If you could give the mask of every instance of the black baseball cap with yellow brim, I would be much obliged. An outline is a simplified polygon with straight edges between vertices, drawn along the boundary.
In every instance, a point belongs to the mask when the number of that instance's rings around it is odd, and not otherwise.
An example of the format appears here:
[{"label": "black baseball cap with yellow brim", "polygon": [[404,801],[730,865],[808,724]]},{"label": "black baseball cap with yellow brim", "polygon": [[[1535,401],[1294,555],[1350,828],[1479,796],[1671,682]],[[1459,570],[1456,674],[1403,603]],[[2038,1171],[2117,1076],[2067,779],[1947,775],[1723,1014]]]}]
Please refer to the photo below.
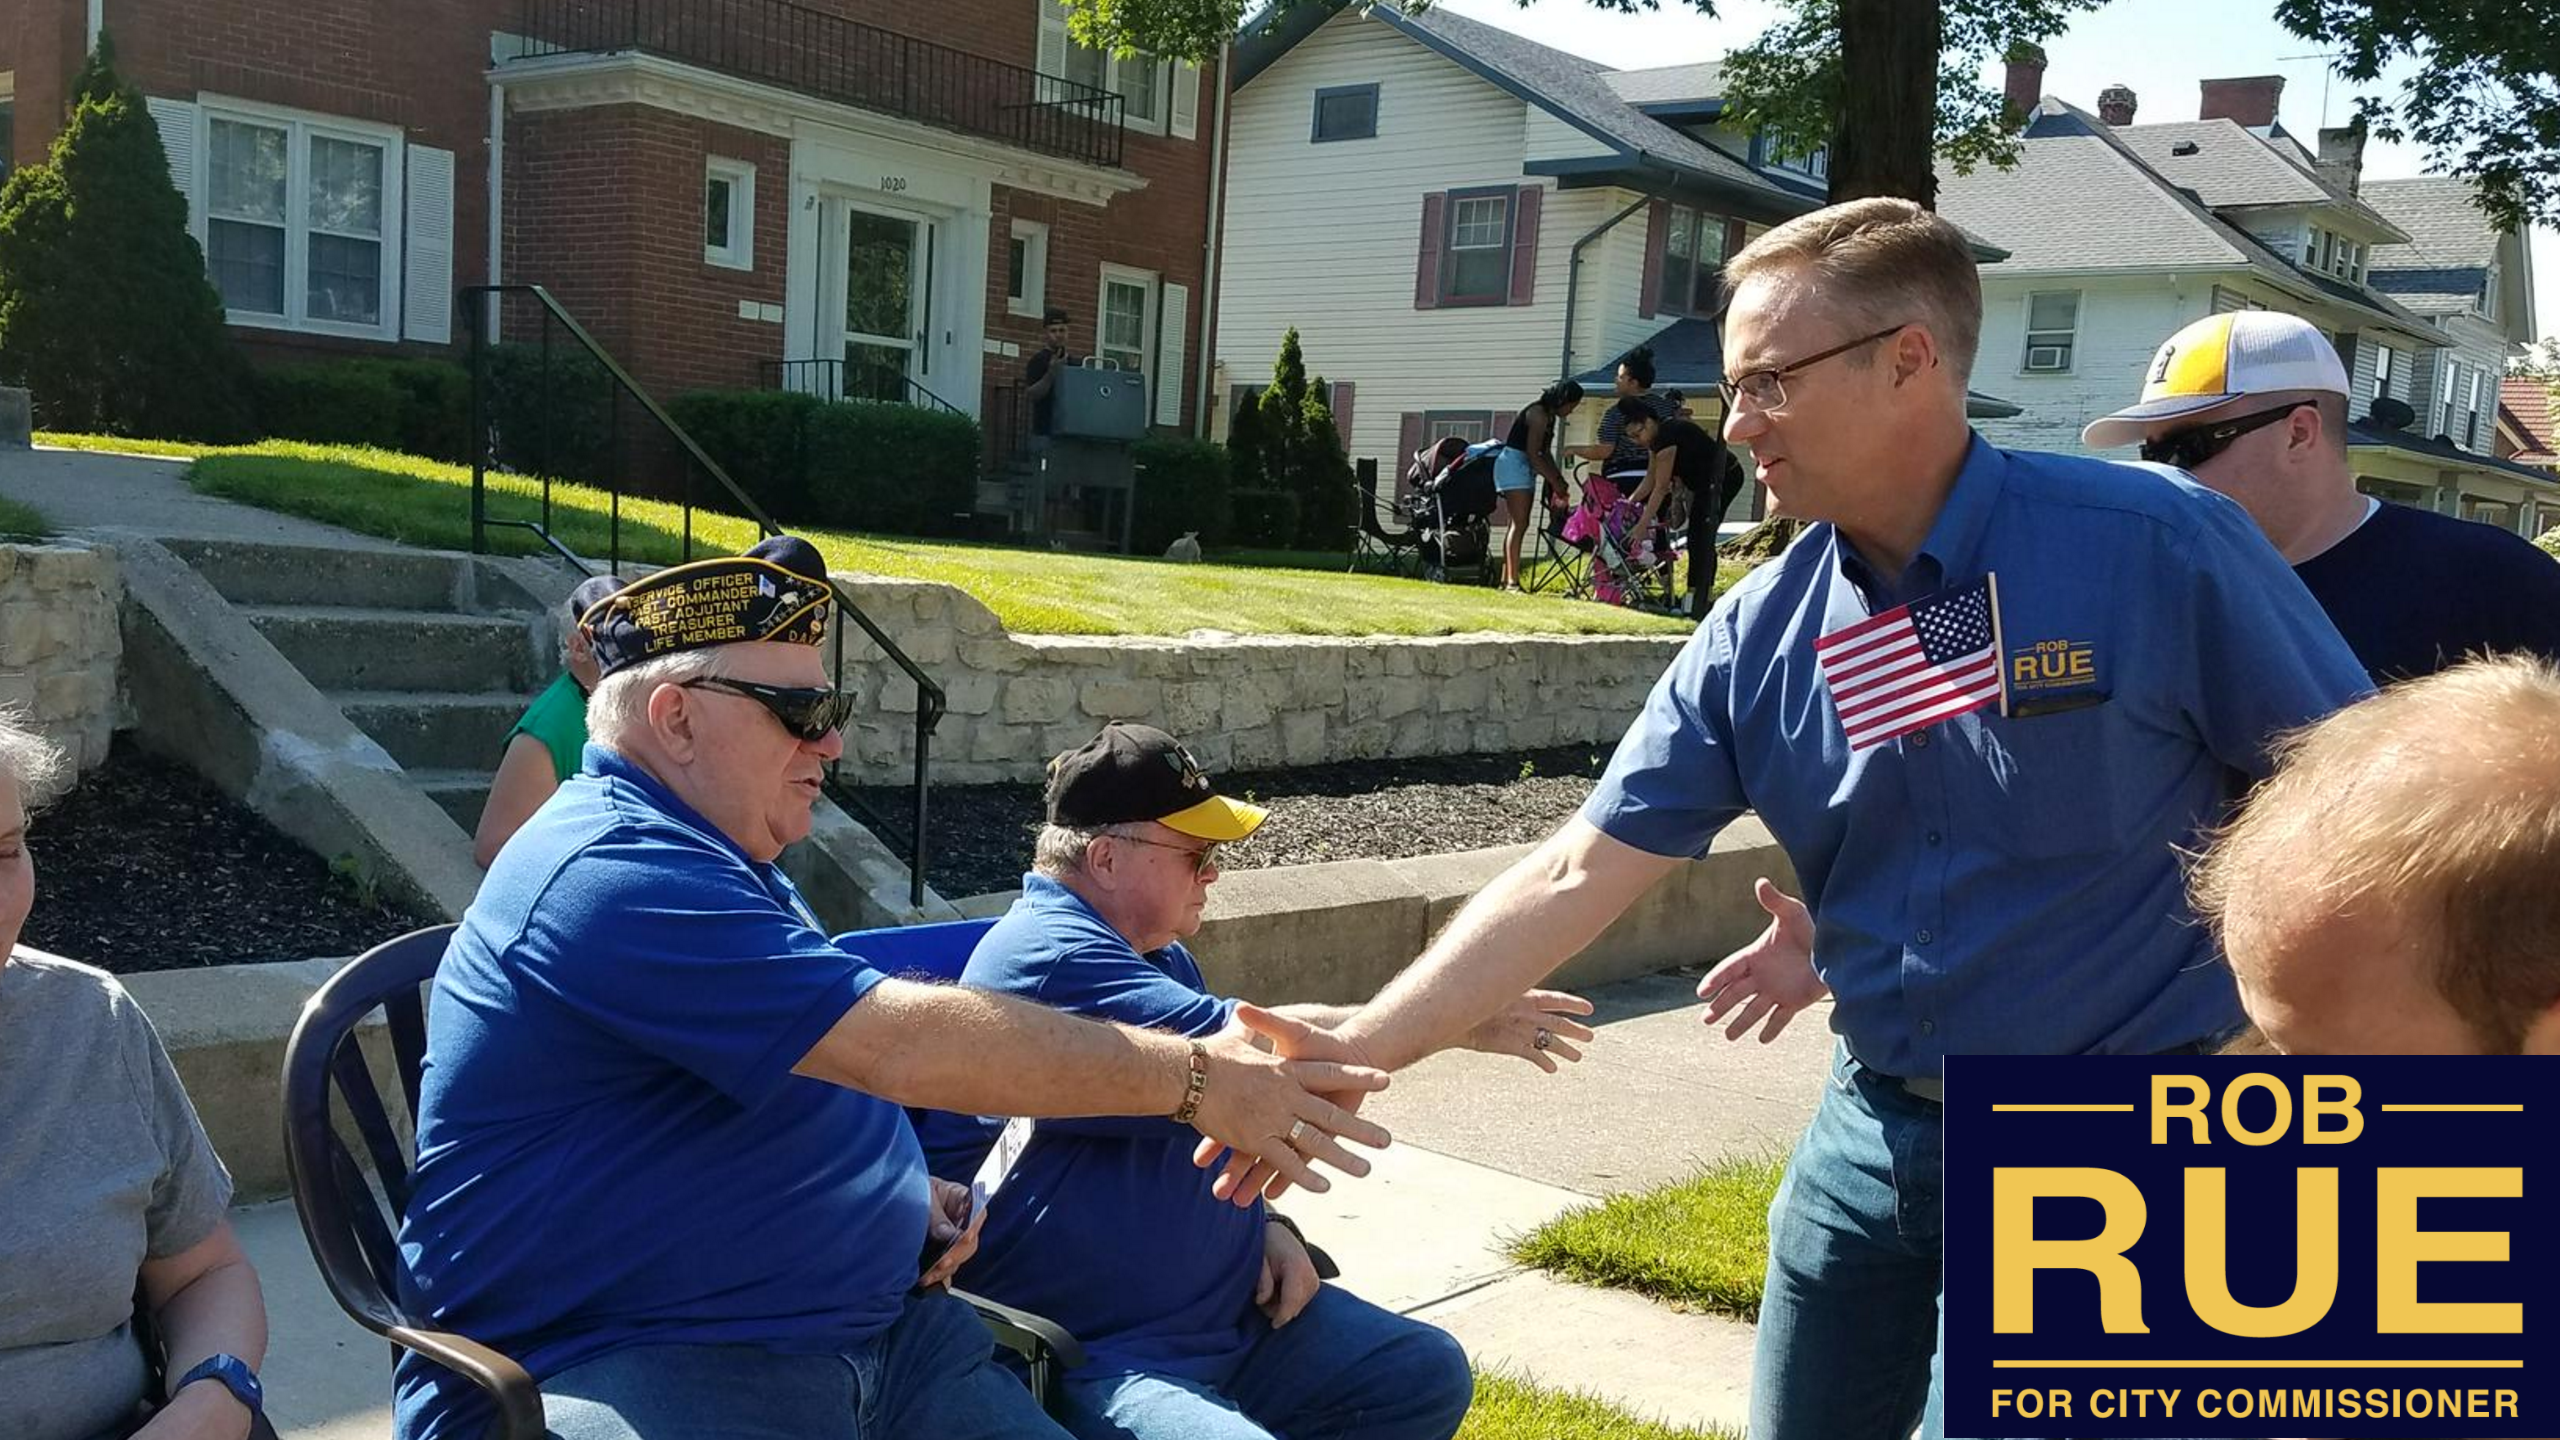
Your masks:
[{"label": "black baseball cap with yellow brim", "polygon": [[1087,831],[1120,824],[1153,822],[1202,840],[1217,842],[1239,841],[1253,833],[1269,815],[1265,808],[1219,795],[1198,762],[1180,742],[1156,727],[1112,722],[1084,746],[1052,759],[1045,806],[1049,824]]}]

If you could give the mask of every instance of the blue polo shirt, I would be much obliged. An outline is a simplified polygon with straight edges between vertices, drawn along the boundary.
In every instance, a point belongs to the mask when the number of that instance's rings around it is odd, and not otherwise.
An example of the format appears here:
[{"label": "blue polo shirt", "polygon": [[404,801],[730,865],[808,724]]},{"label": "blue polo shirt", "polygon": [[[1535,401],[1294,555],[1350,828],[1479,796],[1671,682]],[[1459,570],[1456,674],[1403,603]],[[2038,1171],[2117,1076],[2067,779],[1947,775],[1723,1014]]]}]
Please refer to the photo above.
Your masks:
[{"label": "blue polo shirt", "polygon": [[[583,766],[507,845],[466,915],[432,988],[419,1120],[416,1190],[400,1236],[411,1307],[518,1360],[538,1381],[624,1346],[661,1343],[742,1344],[801,1354],[851,1350],[888,1327],[913,1284],[926,1229],[927,1185],[920,1151],[902,1111],[888,1102],[790,1072],[812,1045],[883,977],[830,942],[778,866],[753,862],[711,824],[617,752],[588,745]],[[405,1354],[398,1369],[398,1432],[405,1439],[478,1434],[488,1412],[473,1387],[436,1365]]]},{"label": "blue polo shirt", "polygon": [[[2303,586],[2240,508],[2172,469],[1997,449],[1976,437],[1935,525],[1902,575],[1877,576],[1831,526],[1818,524],[1723,597],[1657,685],[1583,812],[1612,838],[1659,855],[1694,856],[1742,810],[1756,811],[1791,857],[1816,921],[1815,966],[1835,994],[1834,1025],[1860,1062],[1892,1076],[1938,1078],[1949,1053],[2150,1053],[2213,1036],[2240,1023],[2236,992],[2208,937],[2187,912],[2178,850],[2266,765],[2269,738],[2354,700],[2369,688],[2363,669]],[[1852,754],[1815,662],[1815,639],[1896,604],[1979,580],[1996,573],[2001,645],[2013,712],[1977,711]]]},{"label": "blue polo shirt", "polygon": [[[1245,1350],[1262,1250],[1263,1206],[1240,1209],[1209,1194],[1211,1175],[1192,1164],[1197,1131],[1164,1118],[1040,1119],[1011,1176],[991,1201],[978,1250],[956,1278],[962,1288],[1057,1320],[1087,1347],[1086,1377],[1133,1372],[1168,1374],[1210,1385],[1225,1383]],[[1179,942],[1142,956],[1079,897],[1054,880],[1032,873],[1021,898],[976,946],[961,982],[1092,1018],[1193,1036],[1212,1035],[1228,1026],[1235,1003],[1207,994],[1198,965]],[[969,1180],[1002,1122],[921,1111],[917,1122],[935,1175]]]}]

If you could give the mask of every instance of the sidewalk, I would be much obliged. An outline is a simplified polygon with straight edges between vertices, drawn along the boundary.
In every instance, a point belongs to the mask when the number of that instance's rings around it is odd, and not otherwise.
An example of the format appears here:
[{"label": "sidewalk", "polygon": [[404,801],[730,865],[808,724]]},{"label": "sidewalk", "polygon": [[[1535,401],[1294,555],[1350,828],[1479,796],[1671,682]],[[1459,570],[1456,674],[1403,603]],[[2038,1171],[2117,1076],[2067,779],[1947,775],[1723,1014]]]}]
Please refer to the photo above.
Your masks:
[{"label": "sidewalk", "polygon": [[[1601,1034],[1584,1061],[1550,1077],[1515,1059],[1445,1053],[1403,1072],[1370,1109],[1397,1137],[1364,1180],[1339,1179],[1326,1195],[1293,1194],[1281,1204],[1343,1267],[1343,1285],[1374,1302],[1429,1319],[1453,1332],[1481,1365],[1504,1367],[1553,1386],[1594,1391],[1634,1411],[1683,1424],[1742,1425],[1747,1403],[1752,1327],[1720,1317],[1680,1313],[1629,1294],[1562,1283],[1510,1265],[1502,1242],[1593,1196],[1679,1178],[1723,1155],[1789,1142],[1812,1112],[1829,1052],[1826,1010],[1799,1019],[1777,1045],[1731,1044],[1700,1026],[1691,977],[1666,974],[1595,990]],[[345,1320],[322,1286],[289,1203],[240,1208],[233,1217],[265,1284],[273,1333],[266,1373],[279,1432],[296,1440],[379,1440],[389,1432],[387,1347]]]},{"label": "sidewalk", "polygon": [[41,448],[28,452],[0,452],[0,495],[33,507],[61,532],[92,529],[137,531],[155,538],[201,538],[391,550],[402,548],[398,544],[336,527],[198,493],[185,483],[189,461]]}]

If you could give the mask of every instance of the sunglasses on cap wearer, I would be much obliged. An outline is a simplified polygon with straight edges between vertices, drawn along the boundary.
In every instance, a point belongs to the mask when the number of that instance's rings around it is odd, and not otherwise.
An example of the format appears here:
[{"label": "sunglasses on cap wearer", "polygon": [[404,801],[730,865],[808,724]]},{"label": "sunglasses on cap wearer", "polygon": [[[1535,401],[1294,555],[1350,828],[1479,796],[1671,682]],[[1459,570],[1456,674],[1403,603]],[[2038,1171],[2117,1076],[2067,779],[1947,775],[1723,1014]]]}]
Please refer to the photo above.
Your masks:
[{"label": "sunglasses on cap wearer", "polygon": [[779,687],[717,677],[705,677],[681,682],[681,688],[709,688],[751,699],[773,716],[791,735],[804,742],[814,743],[842,727],[853,711],[852,698],[830,686],[812,687]]},{"label": "sunglasses on cap wearer", "polygon": [[2298,401],[2220,422],[2190,428],[2141,443],[2139,453],[2143,461],[2170,465],[2190,472],[2228,448],[2242,435],[2277,422],[2300,408],[2317,404],[2312,401]]},{"label": "sunglasses on cap wearer", "polygon": [[1114,832],[1110,837],[1142,845],[1174,851],[1190,858],[1191,871],[1195,877],[1203,874],[1216,864],[1220,844],[1215,841],[1197,848],[1150,839],[1145,837]]}]

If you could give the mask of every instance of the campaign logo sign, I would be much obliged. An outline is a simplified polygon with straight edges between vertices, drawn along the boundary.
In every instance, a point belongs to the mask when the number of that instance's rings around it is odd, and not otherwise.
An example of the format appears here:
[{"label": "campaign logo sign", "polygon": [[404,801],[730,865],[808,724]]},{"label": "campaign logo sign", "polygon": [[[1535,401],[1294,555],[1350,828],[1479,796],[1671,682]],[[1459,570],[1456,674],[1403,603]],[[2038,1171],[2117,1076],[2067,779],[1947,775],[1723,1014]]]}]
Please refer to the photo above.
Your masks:
[{"label": "campaign logo sign", "polygon": [[2560,1434],[2560,1172],[2547,1138],[2560,1110],[2560,1062],[2526,1057],[1951,1057],[1945,1085],[1945,1433],[1980,1437],[2545,1437]]}]

